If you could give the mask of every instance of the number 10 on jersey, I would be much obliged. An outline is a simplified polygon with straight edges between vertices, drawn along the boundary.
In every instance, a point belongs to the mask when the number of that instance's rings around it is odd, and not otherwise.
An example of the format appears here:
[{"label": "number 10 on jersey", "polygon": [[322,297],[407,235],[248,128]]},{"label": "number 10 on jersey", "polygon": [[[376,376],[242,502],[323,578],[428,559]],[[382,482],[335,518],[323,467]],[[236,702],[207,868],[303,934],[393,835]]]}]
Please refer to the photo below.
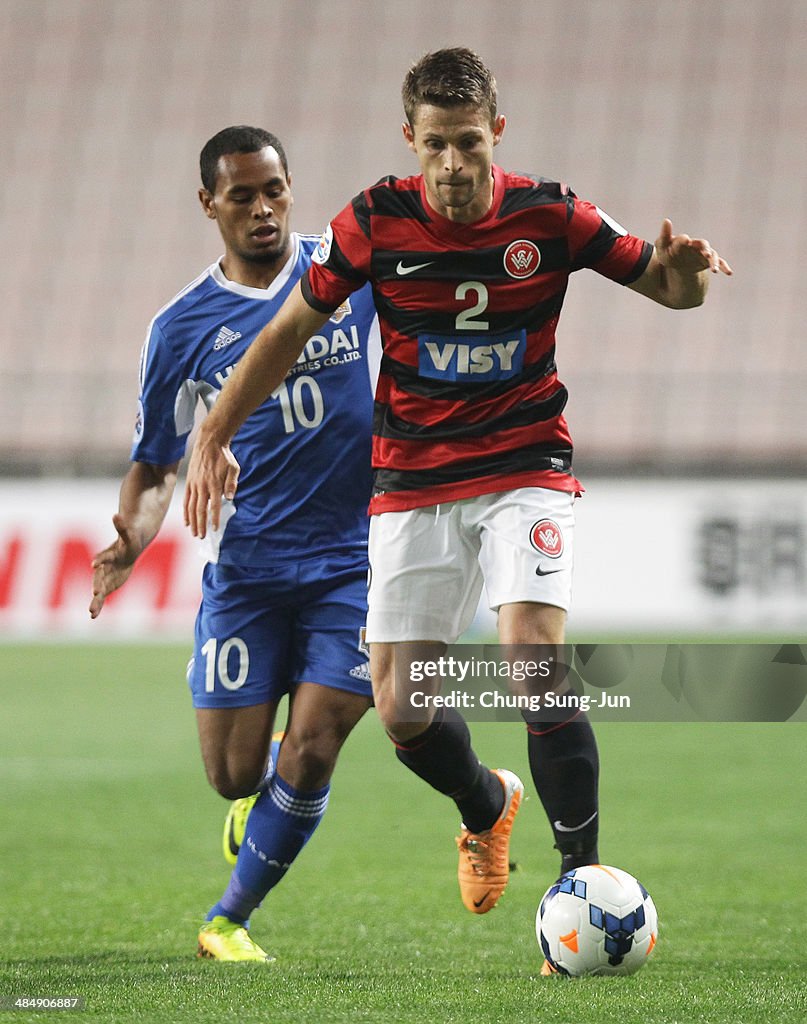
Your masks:
[{"label": "number 10 on jersey", "polygon": [[277,399],[280,405],[283,418],[284,429],[287,434],[293,433],[298,425],[304,428],[309,429],[319,426],[323,419],[324,409],[322,394],[317,382],[312,376],[305,375],[295,378],[290,389],[286,380],[270,396]]}]

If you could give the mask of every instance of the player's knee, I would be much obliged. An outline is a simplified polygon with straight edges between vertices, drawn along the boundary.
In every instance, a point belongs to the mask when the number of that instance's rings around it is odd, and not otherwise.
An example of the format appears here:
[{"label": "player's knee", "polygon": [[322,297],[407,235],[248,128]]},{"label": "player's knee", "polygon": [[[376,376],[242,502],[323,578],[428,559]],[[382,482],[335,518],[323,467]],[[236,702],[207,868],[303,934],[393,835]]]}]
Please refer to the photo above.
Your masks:
[{"label": "player's knee", "polygon": [[394,736],[397,723],[397,710],[394,699],[389,693],[381,692],[376,695],[375,704],[376,710],[382,724],[387,732]]},{"label": "player's knee", "polygon": [[320,788],[329,782],[334,769],[343,738],[327,731],[316,731],[288,732],[282,744],[279,771],[283,778],[298,789],[308,790]]},{"label": "player's knee", "polygon": [[397,745],[411,743],[424,734],[431,724],[431,720],[419,720],[421,721],[406,722],[396,721],[390,727],[385,727],[390,740]]},{"label": "player's knee", "polygon": [[213,789],[224,798],[231,801],[252,795],[257,791],[263,776],[263,771],[261,766],[216,764],[206,766],[208,780]]},{"label": "player's knee", "polygon": [[375,703],[376,709],[382,724],[390,739],[397,743],[410,741],[428,728],[434,716],[434,707],[432,703],[423,699],[418,694],[418,699],[403,702],[396,698],[393,687],[377,692]]},{"label": "player's knee", "polygon": [[407,723],[403,720],[407,717],[418,717],[412,705],[412,713],[408,716],[402,715],[396,695],[394,684],[391,679],[386,686],[384,680],[380,680],[378,685],[374,687],[374,702],[377,713],[385,730],[392,736],[398,738],[405,738],[399,735],[400,731],[407,732]]}]

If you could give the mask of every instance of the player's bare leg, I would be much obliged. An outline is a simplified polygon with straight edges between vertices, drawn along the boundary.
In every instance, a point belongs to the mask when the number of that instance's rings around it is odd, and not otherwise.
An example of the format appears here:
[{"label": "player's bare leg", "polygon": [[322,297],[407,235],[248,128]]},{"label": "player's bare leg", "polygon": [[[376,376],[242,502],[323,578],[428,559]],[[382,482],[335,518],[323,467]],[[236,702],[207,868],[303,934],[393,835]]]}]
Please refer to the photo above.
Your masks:
[{"label": "player's bare leg", "polygon": [[247,820],[262,784],[266,780],[271,747],[277,748],[272,732],[277,711],[277,702],[268,702],[253,706],[230,708],[196,709],[197,723],[203,761],[209,782],[219,794],[232,801],[225,819],[222,837],[222,850],[227,864],[234,865],[244,834]]},{"label": "player's bare leg", "polygon": [[[550,720],[539,712],[524,712],[528,733],[528,754],[533,780],[552,827],[556,847],[562,854],[561,872],[598,861],[598,789],[599,759],[593,731],[585,713],[571,709],[565,721]],[[520,602],[501,606],[499,613],[499,639],[504,644],[563,644],[565,636],[566,613],[561,608],[540,603]]]},{"label": "player's bare leg", "polygon": [[535,602],[516,602],[500,606],[498,617],[498,631],[500,644],[564,644],[567,613],[559,607]]},{"label": "player's bare leg", "polygon": [[[289,713],[285,731],[271,733],[272,763],[268,768],[266,751],[262,749],[268,721],[262,713],[242,714],[254,709],[230,709],[241,713],[204,723],[205,737],[218,780],[226,779],[231,792],[235,791],[232,779],[235,774],[248,793],[234,800],[226,817],[223,836],[223,849],[226,862],[234,866],[245,832],[249,814],[259,795],[259,789],[264,789],[279,765],[281,750],[283,754],[282,778],[299,791],[319,790],[329,783],[340,750],[350,732],[371,705],[370,698],[311,683],[302,683],[291,694]],[[259,710],[273,707],[272,722],[276,713],[276,705],[258,705]]]},{"label": "player's bare leg", "polygon": [[[434,716],[434,708],[430,706],[422,708],[414,706],[407,701],[406,684],[396,685],[396,656],[402,664],[411,656],[430,660],[438,658],[445,650],[445,644],[431,641],[419,641],[410,643],[371,643],[370,648],[370,671],[372,680],[375,706],[385,730],[394,743],[404,743],[422,734],[430,725]],[[440,689],[440,679],[428,678],[418,685],[418,689],[435,695]]]},{"label": "player's bare leg", "polygon": [[196,714],[201,753],[207,776],[212,787],[225,798],[233,800],[252,795],[257,791],[265,773],[278,702],[267,702],[253,706],[230,708],[197,708]]},{"label": "player's bare leg", "polygon": [[[272,776],[259,778],[259,792],[248,814],[230,881],[219,902],[211,909],[199,936],[200,955],[223,959],[258,959],[263,950],[241,949],[241,944],[254,944],[247,931],[249,916],[282,878],[318,826],[327,808],[331,776],[340,750],[349,733],[371,704],[368,697],[306,682],[295,687],[291,696],[289,719]],[[223,749],[218,756],[211,755],[213,766],[226,766],[229,786],[238,772],[239,785],[249,777],[247,768],[264,767],[277,705],[261,705],[250,714],[231,714],[223,725],[203,715],[200,734],[203,738],[203,749],[209,753],[214,736],[227,745],[243,741],[257,744],[247,753]],[[261,742],[264,746],[264,758],[258,757]]]},{"label": "player's bare leg", "polygon": [[283,778],[298,790],[320,789],[330,781],[340,751],[349,734],[371,705],[370,699],[360,695],[311,683],[302,683],[295,690],[291,698],[290,712],[280,753],[277,768]]}]

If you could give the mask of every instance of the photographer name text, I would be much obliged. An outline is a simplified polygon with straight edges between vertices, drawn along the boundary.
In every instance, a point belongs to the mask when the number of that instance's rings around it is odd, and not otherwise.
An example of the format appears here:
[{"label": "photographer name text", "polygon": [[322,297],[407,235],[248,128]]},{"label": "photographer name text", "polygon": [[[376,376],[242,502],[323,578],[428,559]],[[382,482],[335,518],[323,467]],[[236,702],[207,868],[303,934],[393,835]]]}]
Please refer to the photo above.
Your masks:
[{"label": "photographer name text", "polygon": [[584,711],[600,708],[631,708],[631,698],[624,694],[609,694],[603,689],[598,695],[580,694],[574,692],[556,693],[551,691],[540,694],[517,694],[491,690],[473,694],[463,690],[453,690],[445,694],[434,694],[416,690],[409,695],[409,704],[416,709],[450,707],[461,709],[503,709],[533,712],[548,709],[577,709]]}]

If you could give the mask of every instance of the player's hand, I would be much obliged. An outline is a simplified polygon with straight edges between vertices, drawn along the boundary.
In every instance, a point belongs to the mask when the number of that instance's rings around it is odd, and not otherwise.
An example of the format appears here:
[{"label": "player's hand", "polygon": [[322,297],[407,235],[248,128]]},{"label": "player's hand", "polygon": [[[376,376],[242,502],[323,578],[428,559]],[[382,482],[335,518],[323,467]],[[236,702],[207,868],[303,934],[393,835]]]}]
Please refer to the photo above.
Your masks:
[{"label": "player's hand", "polygon": [[715,273],[721,273],[731,276],[733,272],[730,266],[705,239],[694,239],[685,234],[674,235],[671,220],[664,219],[659,237],[655,243],[656,254],[660,263],[670,269],[687,273],[696,273],[707,269]]},{"label": "player's hand", "polygon": [[194,537],[205,538],[209,512],[213,530],[219,529],[222,498],[230,500],[234,497],[240,471],[239,465],[228,445],[224,445],[206,435],[203,423],[194,445],[187,474],[184,498],[184,520]]},{"label": "player's hand", "polygon": [[93,570],[92,589],[92,598],[89,608],[91,619],[97,618],[101,611],[106,597],[123,585],[129,577],[139,552],[133,543],[122,516],[115,513],[112,520],[118,535],[115,541],[107,548],[95,555],[91,564]]}]

